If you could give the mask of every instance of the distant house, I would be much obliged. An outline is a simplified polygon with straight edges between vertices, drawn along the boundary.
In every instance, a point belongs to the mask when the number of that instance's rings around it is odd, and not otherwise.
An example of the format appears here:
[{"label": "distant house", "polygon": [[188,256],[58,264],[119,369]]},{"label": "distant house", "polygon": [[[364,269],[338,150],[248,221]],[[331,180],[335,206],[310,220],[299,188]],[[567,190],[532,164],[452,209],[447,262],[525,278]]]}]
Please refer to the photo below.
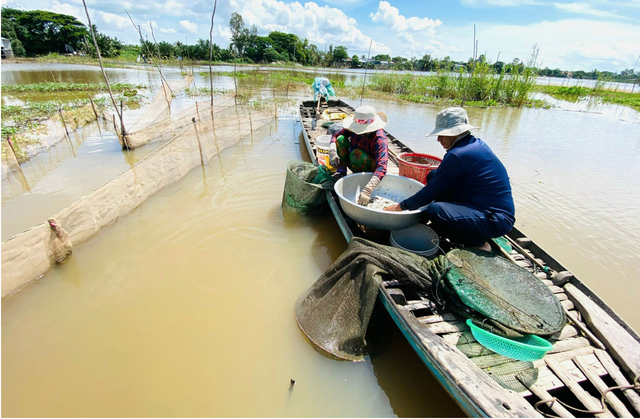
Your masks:
[{"label": "distant house", "polygon": [[12,58],[14,55],[11,46],[11,42],[8,38],[1,37],[2,49],[2,58]]}]

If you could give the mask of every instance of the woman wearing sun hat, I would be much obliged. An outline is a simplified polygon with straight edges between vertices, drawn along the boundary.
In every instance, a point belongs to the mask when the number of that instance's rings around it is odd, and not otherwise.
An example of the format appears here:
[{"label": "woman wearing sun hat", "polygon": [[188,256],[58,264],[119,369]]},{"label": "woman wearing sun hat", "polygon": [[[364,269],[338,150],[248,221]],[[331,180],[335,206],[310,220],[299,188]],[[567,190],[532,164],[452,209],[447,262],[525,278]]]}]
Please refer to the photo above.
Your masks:
[{"label": "woman wearing sun hat", "polygon": [[355,173],[362,172],[374,172],[374,174],[358,198],[358,203],[365,206],[369,201],[373,190],[385,175],[387,171],[388,155],[388,140],[383,128],[387,123],[388,119],[386,114],[382,112],[376,112],[372,106],[360,106],[355,112],[353,116],[345,118],[342,129],[332,136],[330,150],[330,164],[337,169],[339,176],[345,176],[347,167]]},{"label": "woman wearing sun hat", "polygon": [[515,222],[515,209],[508,175],[504,166],[486,143],[470,134],[470,130],[478,127],[470,125],[467,113],[463,108],[453,107],[439,112],[436,117],[436,127],[428,136],[437,136],[437,140],[447,151],[438,169],[429,173],[427,177],[427,185],[414,195],[398,204],[384,208],[389,211],[414,210],[427,205],[426,214],[433,228],[441,236],[449,238],[452,242],[491,251],[488,240],[504,235],[512,229]]}]

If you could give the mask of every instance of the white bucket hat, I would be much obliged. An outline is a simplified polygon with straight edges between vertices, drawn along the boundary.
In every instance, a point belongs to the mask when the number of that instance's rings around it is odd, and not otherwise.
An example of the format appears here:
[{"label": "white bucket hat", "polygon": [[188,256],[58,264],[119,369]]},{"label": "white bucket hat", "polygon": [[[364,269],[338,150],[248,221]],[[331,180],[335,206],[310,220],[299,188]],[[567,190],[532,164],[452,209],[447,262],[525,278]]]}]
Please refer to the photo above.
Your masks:
[{"label": "white bucket hat", "polygon": [[343,127],[348,130],[356,134],[362,134],[376,131],[384,127],[388,121],[387,115],[383,112],[376,113],[375,108],[371,106],[362,106],[357,108],[354,115],[346,118],[343,122]]},{"label": "white bucket hat", "polygon": [[469,130],[479,128],[469,124],[469,119],[466,110],[460,107],[451,107],[439,112],[436,116],[436,124],[435,129],[430,133],[426,137],[439,135],[444,136],[454,136],[459,135]]}]

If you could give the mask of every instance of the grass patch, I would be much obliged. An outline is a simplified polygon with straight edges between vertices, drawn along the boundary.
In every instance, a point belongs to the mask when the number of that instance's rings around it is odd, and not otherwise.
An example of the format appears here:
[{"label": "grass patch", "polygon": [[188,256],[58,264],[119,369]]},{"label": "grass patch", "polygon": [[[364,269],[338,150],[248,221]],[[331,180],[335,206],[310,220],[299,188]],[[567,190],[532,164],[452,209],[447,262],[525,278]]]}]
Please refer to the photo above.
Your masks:
[{"label": "grass patch", "polygon": [[601,88],[602,84],[598,83],[594,88],[590,88],[578,86],[567,87],[563,86],[536,85],[533,90],[548,94],[553,97],[559,99],[573,102],[587,100],[594,98],[604,103],[617,104],[630,107],[640,112],[640,91],[636,93],[607,90]]},{"label": "grass patch", "polygon": [[[42,83],[36,83],[21,85],[3,85],[1,89],[3,93],[39,93],[62,92],[108,92],[107,85],[102,83],[63,83],[46,82]],[[137,89],[147,87],[144,85],[138,85],[123,83],[115,83],[110,86],[114,93],[118,92],[128,96],[135,96]]]},{"label": "grass patch", "polygon": [[497,74],[491,65],[484,63],[477,63],[472,72],[466,72],[462,69],[458,72],[438,71],[436,75],[416,76],[410,74],[376,73],[372,75],[367,84],[368,89],[392,94],[404,100],[420,103],[447,104],[456,104],[471,107],[520,106],[543,106],[539,102],[529,99],[529,94],[532,89],[535,74],[533,68],[527,67],[520,69],[514,67]]},{"label": "grass patch", "polygon": [[[27,102],[23,105],[2,105],[1,110],[3,115],[1,132],[3,137],[10,135],[15,135],[35,127],[42,121],[51,117],[58,113],[60,109],[65,110],[73,110],[84,106],[91,102],[87,99],[78,99],[59,104],[59,101]],[[144,97],[140,96],[128,97],[124,96],[116,99],[118,101],[122,100],[124,105],[130,108],[136,108]],[[111,105],[110,98],[98,98],[93,101],[97,108],[102,108]]]}]

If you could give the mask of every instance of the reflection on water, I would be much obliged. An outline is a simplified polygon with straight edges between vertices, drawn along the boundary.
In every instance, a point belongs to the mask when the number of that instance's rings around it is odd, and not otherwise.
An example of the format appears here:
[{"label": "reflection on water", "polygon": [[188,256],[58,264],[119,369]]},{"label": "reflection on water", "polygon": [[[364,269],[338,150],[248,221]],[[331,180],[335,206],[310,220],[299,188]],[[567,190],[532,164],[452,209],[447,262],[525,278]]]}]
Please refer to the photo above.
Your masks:
[{"label": "reflection on water", "polygon": [[[355,364],[332,361],[314,351],[298,330],[293,317],[293,303],[346,247],[341,233],[331,215],[285,217],[280,209],[286,161],[307,157],[296,120],[285,116],[270,133],[256,134],[157,194],[90,241],[75,247],[72,258],[23,290],[2,300],[2,407],[4,416],[461,416],[385,314],[378,307],[370,340],[375,350],[369,362]],[[640,293],[640,256],[636,249],[640,236],[640,168],[640,127],[638,113],[607,106],[575,109],[565,103],[563,109],[470,109],[471,122],[481,127],[476,134],[488,143],[508,168],[516,200],[517,226],[581,278],[638,331],[640,322],[635,299]],[[54,213],[53,208],[40,209],[70,191],[82,196],[127,168],[151,149],[122,153],[113,134],[88,130],[69,149],[64,142],[26,164],[23,171],[32,191],[13,192],[19,179],[3,180],[2,234],[15,227],[7,223],[40,211],[37,223]],[[434,139],[423,136],[433,128],[437,107],[399,102],[366,101],[389,115],[388,130],[419,152],[442,156],[444,151]],[[108,69],[114,81],[159,85],[159,76],[144,69]],[[53,68],[62,81],[101,82],[99,70],[88,66],[76,73],[63,66]],[[3,65],[2,78],[17,83],[38,78],[25,71],[7,71]],[[250,81],[257,98],[273,96],[272,86]],[[231,77],[217,76],[216,86],[234,86]],[[187,98],[176,98],[174,112],[191,104]],[[208,77],[196,76],[196,87],[208,86]],[[15,230],[21,231],[37,222],[34,218]],[[180,77],[175,69],[166,69],[170,79]]]},{"label": "reflection on water", "polygon": [[[199,169],[191,171],[183,180],[163,190],[95,238],[75,248],[71,261],[55,268],[34,284],[2,301],[2,406],[4,415],[33,416],[390,416],[401,413],[422,416],[460,416],[452,401],[434,404],[413,397],[426,393],[445,395],[400,336],[385,334],[392,346],[381,348],[373,362],[348,363],[329,360],[314,350],[299,331],[293,316],[294,302],[347,246],[331,215],[284,217],[280,207],[286,161],[300,157],[293,119],[284,117],[274,135],[256,134],[253,147],[249,138],[205,166],[205,179]],[[297,380],[290,390],[290,379]]]}]

